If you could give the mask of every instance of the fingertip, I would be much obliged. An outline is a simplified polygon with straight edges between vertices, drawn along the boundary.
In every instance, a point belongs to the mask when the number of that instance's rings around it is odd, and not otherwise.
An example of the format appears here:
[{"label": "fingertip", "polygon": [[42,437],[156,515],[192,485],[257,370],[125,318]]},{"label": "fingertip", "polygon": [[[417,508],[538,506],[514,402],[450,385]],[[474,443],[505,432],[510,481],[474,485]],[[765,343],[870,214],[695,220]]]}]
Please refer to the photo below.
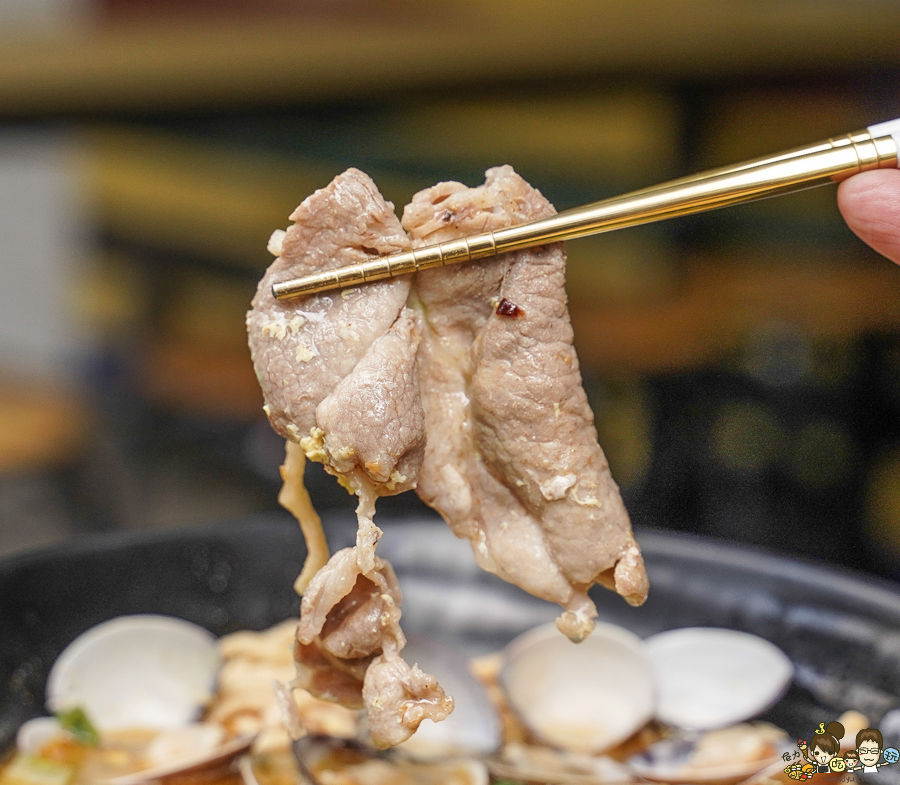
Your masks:
[{"label": "fingertip", "polygon": [[869,219],[873,210],[881,214],[887,203],[900,197],[900,169],[892,170],[875,170],[861,173],[841,182],[838,189],[838,205],[845,217]]},{"label": "fingertip", "polygon": [[887,170],[876,170],[855,175],[841,183],[838,190],[838,206],[849,227],[865,242],[877,251],[894,261],[900,263],[900,169]]}]

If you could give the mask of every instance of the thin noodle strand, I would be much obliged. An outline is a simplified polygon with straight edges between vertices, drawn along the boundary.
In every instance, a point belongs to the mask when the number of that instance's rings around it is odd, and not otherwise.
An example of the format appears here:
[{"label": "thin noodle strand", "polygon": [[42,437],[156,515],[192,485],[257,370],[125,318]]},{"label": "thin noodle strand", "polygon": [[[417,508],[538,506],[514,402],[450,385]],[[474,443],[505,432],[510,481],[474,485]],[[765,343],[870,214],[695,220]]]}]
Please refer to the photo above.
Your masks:
[{"label": "thin noodle strand", "polygon": [[293,589],[298,595],[303,596],[312,578],[329,560],[329,550],[320,519],[313,506],[308,492],[304,484],[304,471],[306,463],[306,457],[300,445],[286,440],[286,450],[285,461],[281,468],[283,486],[278,498],[279,503],[296,517],[305,539],[308,553],[301,572],[294,584]]}]

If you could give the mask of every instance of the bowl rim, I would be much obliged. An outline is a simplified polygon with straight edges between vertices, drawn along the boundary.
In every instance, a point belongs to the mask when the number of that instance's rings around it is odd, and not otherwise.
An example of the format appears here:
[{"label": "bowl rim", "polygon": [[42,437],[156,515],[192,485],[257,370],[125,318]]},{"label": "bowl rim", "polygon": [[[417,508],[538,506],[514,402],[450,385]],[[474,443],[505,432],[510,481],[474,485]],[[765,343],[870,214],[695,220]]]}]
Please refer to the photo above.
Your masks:
[{"label": "bowl rim", "polygon": [[[787,555],[753,545],[697,534],[635,526],[635,537],[650,567],[670,561],[706,565],[721,570],[725,568],[745,576],[791,584],[822,594],[842,597],[845,601],[866,605],[873,611],[886,611],[900,620],[900,583],[883,577],[807,557]],[[168,544],[180,540],[201,542],[232,538],[253,527],[286,528],[294,527],[299,535],[299,528],[294,518],[284,511],[269,511],[218,521],[209,521],[192,525],[154,529],[124,530],[79,534],[59,542],[0,557],[0,579],[19,570],[37,566],[48,560],[109,552],[122,548]],[[440,519],[401,516],[394,519],[399,523],[425,522],[440,523]],[[348,520],[352,514],[325,514],[322,521]]]},{"label": "bowl rim", "polygon": [[645,529],[637,527],[635,533],[642,550],[648,545],[653,559],[672,557],[683,562],[694,561],[720,568],[730,568],[745,574],[795,584],[823,594],[838,594],[855,603],[860,602],[897,615],[900,622],[900,583],[880,576],[808,557],[787,555],[774,552],[758,546],[687,533]]}]

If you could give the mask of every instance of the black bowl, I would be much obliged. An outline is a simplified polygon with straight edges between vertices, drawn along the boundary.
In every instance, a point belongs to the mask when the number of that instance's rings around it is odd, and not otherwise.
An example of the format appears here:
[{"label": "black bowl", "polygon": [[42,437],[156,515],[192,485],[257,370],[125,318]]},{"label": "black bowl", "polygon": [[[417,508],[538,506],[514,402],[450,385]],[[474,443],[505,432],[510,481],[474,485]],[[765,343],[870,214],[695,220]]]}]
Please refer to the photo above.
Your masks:
[{"label": "black bowl", "polygon": [[[291,588],[306,552],[296,523],[282,515],[270,515],[239,521],[184,529],[94,536],[0,561],[0,751],[9,747],[21,722],[44,712],[44,686],[50,666],[67,643],[87,628],[120,614],[161,613],[188,619],[220,635],[240,629],[262,629],[298,612],[298,601]],[[642,636],[682,626],[721,626],[752,632],[773,641],[792,657],[797,675],[788,693],[766,716],[795,735],[803,735],[849,708],[865,712],[874,723],[900,703],[896,694],[900,679],[900,589],[895,585],[734,545],[669,533],[638,531],[652,585],[647,604],[635,610],[609,591],[592,592],[602,619],[626,626]],[[404,626],[407,631],[445,637],[470,654],[499,648],[524,629],[554,616],[557,609],[474,569],[467,544],[453,539],[441,523],[382,523],[386,533],[378,552],[394,561],[404,589]],[[352,539],[352,522],[330,521],[329,538],[337,548]]]}]

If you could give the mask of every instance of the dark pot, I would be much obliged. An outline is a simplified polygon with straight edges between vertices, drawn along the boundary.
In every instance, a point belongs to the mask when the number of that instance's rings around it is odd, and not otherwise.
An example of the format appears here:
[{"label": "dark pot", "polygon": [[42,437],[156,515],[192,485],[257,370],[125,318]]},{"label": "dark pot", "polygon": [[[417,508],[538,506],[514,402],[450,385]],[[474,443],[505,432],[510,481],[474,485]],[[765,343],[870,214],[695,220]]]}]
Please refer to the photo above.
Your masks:
[{"label": "dark pot", "polygon": [[[242,629],[261,629],[298,612],[298,601],[290,587],[302,564],[304,548],[297,524],[284,516],[272,515],[234,522],[175,530],[128,533],[90,537],[0,561],[0,750],[9,747],[21,722],[44,711],[44,686],[49,669],[62,648],[83,630],[121,614],[157,613],[183,617],[220,634]],[[900,589],[895,585],[737,546],[669,533],[638,531],[650,575],[652,593],[643,608],[631,608],[610,591],[593,592],[602,618],[626,626],[642,636],[681,626],[722,626],[753,632],[777,643],[795,662],[796,677],[790,691],[766,716],[795,735],[803,735],[849,708],[865,712],[874,723],[900,703]],[[498,648],[525,628],[555,615],[556,609],[472,568],[467,544],[453,539],[441,523],[381,523],[386,532],[378,551],[393,561],[405,590],[404,629],[450,639],[470,654]],[[338,548],[352,538],[352,523],[332,520],[328,536]]]}]

